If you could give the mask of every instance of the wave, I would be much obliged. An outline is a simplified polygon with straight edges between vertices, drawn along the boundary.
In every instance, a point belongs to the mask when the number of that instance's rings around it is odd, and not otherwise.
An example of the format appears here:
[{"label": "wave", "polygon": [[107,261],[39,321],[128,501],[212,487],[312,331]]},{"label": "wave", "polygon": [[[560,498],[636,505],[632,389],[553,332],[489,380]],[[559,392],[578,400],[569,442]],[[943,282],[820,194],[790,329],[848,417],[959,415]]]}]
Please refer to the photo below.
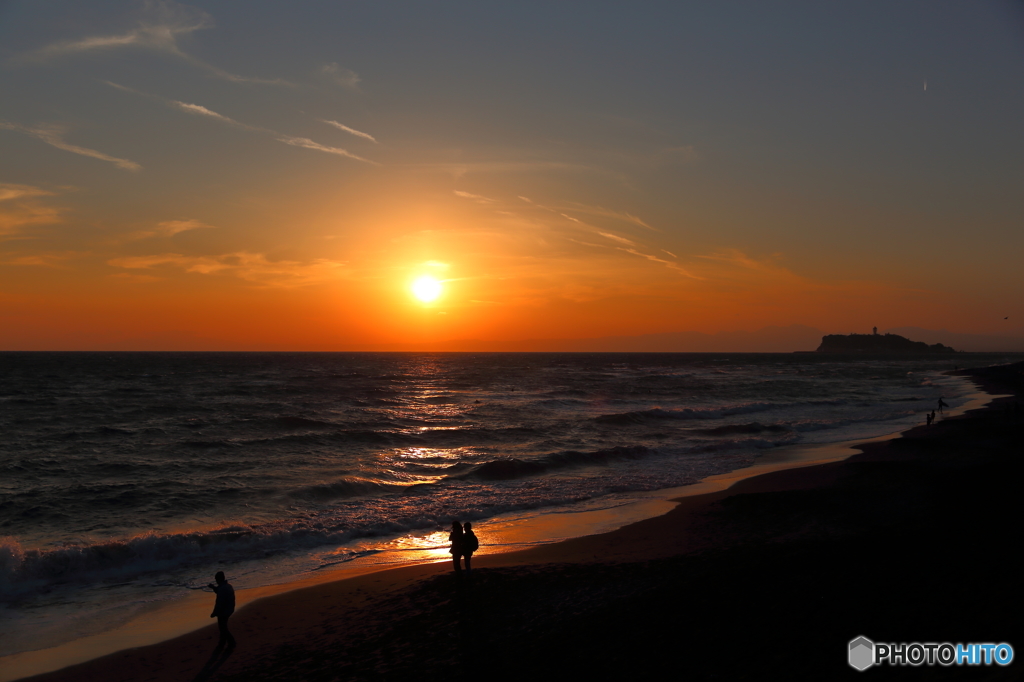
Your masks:
[{"label": "wave", "polygon": [[122,580],[157,571],[164,571],[210,561],[224,561],[270,555],[285,550],[344,542],[351,537],[351,532],[312,527],[266,528],[235,526],[215,530],[172,534],[149,533],[125,539],[94,544],[70,544],[51,549],[24,550],[14,537],[0,537],[0,597],[8,599],[58,583]]},{"label": "wave", "polygon": [[412,430],[399,430],[390,424],[384,429],[341,429],[329,432],[291,434],[270,438],[223,441],[184,441],[183,445],[194,448],[258,445],[292,445],[296,444],[315,445],[349,444],[353,443],[380,446],[419,446],[448,447],[486,443],[505,443],[523,437],[531,437],[540,433],[532,427],[509,427],[496,429],[449,427],[433,428],[425,427]]},{"label": "wave", "polygon": [[288,494],[292,497],[314,501],[324,501],[333,499],[355,497],[376,493],[391,491],[399,489],[404,486],[386,484],[370,480],[357,478],[343,478],[333,482],[306,486],[293,490]]},{"label": "wave", "polygon": [[446,479],[474,479],[488,481],[506,480],[539,475],[560,469],[576,467],[602,465],[617,460],[633,460],[642,458],[652,452],[649,448],[642,446],[618,446],[613,448],[591,452],[566,451],[550,454],[535,460],[523,460],[515,458],[506,458],[490,461],[474,467],[465,474],[447,476]]},{"label": "wave", "polygon": [[791,431],[790,427],[779,424],[769,424],[767,425],[756,422],[744,424],[725,425],[707,429],[695,429],[690,432],[703,435],[718,436],[761,433],[767,432],[774,433],[783,433]]},{"label": "wave", "polygon": [[273,424],[286,428],[333,428],[335,425],[328,422],[296,416],[280,416],[272,420]]},{"label": "wave", "polygon": [[655,420],[696,420],[717,419],[725,417],[754,413],[774,409],[781,406],[771,403],[748,403],[739,405],[719,408],[689,408],[673,409],[653,408],[645,410],[597,416],[593,421],[606,424],[637,424]]}]

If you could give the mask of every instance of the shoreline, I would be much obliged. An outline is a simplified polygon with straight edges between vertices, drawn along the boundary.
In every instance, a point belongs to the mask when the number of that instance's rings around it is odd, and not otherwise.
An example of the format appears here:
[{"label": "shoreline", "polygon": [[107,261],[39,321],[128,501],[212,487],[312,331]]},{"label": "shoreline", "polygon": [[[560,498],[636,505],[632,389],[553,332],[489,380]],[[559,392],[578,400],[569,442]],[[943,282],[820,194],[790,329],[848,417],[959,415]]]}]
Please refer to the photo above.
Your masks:
[{"label": "shoreline", "polygon": [[[671,509],[662,515],[652,516],[606,533],[577,537],[507,553],[481,554],[473,561],[476,569],[524,568],[557,562],[602,563],[660,558],[706,551],[714,547],[715,543],[678,530],[691,528],[698,512],[736,495],[759,491],[799,489],[816,486],[835,477],[835,465],[859,456],[852,447],[889,442],[926,427],[915,427],[900,434],[889,434],[871,439],[832,444],[781,448],[759,459],[754,466],[713,477],[684,488],[657,491],[660,501],[671,500]],[[250,590],[245,607],[232,620],[233,630],[244,622],[265,619],[268,611],[288,619],[288,603],[305,602],[312,608],[328,594],[332,602],[343,598],[356,605],[376,595],[390,594],[425,581],[451,578],[449,561],[383,568],[367,566],[362,574],[342,576],[335,574],[281,586]],[[50,649],[6,657],[2,680],[12,680],[44,672],[37,665],[48,658],[50,672],[39,679],[83,679],[84,668],[107,670],[95,679],[118,679],[109,666],[124,667],[117,659],[132,659],[138,654],[165,656],[178,648],[207,654],[210,647],[199,643],[211,638],[212,626],[195,628],[195,613],[188,614],[189,633],[141,648],[120,647],[97,659],[95,642],[68,643],[66,654],[76,647],[79,655],[93,654],[84,663]],[[641,528],[673,527],[675,540],[657,548],[628,540]],[[979,402],[993,403],[999,397],[982,393],[957,411],[977,410]],[[275,640],[302,636],[302,626],[294,624],[284,626],[291,634],[277,632]],[[208,610],[209,594],[196,595],[194,610]],[[244,664],[241,649],[231,656],[232,664]],[[187,659],[192,666],[202,661]],[[123,679],[137,679],[130,674]],[[950,414],[945,421],[957,418]]]}]

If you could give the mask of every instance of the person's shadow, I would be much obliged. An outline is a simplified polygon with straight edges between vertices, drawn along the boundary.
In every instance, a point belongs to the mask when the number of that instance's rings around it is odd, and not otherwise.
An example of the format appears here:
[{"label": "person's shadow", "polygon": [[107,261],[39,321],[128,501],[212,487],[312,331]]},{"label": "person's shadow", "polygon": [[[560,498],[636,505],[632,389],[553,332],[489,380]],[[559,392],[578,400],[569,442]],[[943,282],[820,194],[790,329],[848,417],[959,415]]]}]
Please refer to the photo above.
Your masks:
[{"label": "person's shadow", "polygon": [[231,646],[222,646],[219,643],[204,666],[197,675],[193,678],[192,682],[204,682],[210,678],[217,670],[230,656],[233,652],[235,647]]}]

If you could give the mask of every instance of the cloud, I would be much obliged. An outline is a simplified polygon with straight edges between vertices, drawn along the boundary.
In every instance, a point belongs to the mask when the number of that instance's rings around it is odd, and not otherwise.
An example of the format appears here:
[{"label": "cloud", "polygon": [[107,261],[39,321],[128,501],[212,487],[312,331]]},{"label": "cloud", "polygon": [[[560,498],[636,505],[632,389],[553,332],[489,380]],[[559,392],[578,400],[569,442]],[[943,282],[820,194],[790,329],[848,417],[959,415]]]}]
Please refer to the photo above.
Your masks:
[{"label": "cloud", "polygon": [[19,61],[45,61],[86,52],[131,48],[147,49],[161,52],[175,56],[219,78],[234,82],[293,86],[289,82],[279,79],[268,79],[240,76],[216,67],[182,51],[178,45],[178,38],[200,30],[214,27],[215,23],[212,17],[204,11],[168,0],[147,0],[143,5],[137,27],[122,34],[94,36],[73,40],[53,43],[22,56]]},{"label": "cloud", "polygon": [[706,279],[696,274],[674,262],[665,260],[653,255],[643,253],[633,248],[614,247],[617,249],[636,256],[664,265],[670,269],[674,270],[687,277],[698,280]]},{"label": "cloud", "polygon": [[474,201],[478,203],[488,204],[495,203],[495,200],[484,196],[462,191],[456,190],[452,192],[457,196]]},{"label": "cloud", "polygon": [[0,183],[0,201],[8,201],[16,199],[22,199],[40,196],[52,196],[53,193],[40,188],[27,185],[4,183]]},{"label": "cloud", "polygon": [[637,245],[633,241],[623,237],[610,233],[602,232],[598,232],[598,234],[609,239],[632,246]]},{"label": "cloud", "polygon": [[57,268],[63,265],[67,260],[82,255],[78,253],[69,251],[67,252],[53,252],[32,254],[7,258],[0,262],[5,265],[20,266],[29,266]]},{"label": "cloud", "polygon": [[320,144],[308,138],[292,136],[277,132],[270,129],[243,123],[214,111],[202,105],[185,103],[180,101],[167,99],[108,81],[103,82],[115,88],[161,102],[171,107],[189,114],[212,119],[248,131],[268,135],[281,142],[290,145],[346,157],[374,165],[379,163],[361,157],[341,148]]},{"label": "cloud", "polygon": [[333,120],[320,119],[322,122],[335,127],[343,131],[361,138],[367,139],[375,143],[378,141],[370,134],[359,131]]},{"label": "cloud", "polygon": [[34,137],[52,146],[62,150],[112,163],[120,168],[131,171],[141,170],[142,166],[136,162],[111,156],[98,151],[68,143],[63,140],[64,128],[50,125],[33,128],[0,120],[0,129],[8,129]]},{"label": "cloud", "polygon": [[188,113],[210,117],[234,125],[245,127],[244,125],[228,117],[222,115],[207,108],[200,105],[190,104],[172,100],[171,104],[177,108]]},{"label": "cloud", "polygon": [[214,227],[194,219],[188,220],[177,220],[165,221],[158,223],[158,231],[167,236],[172,236],[179,233],[196,229],[208,229]]},{"label": "cloud", "polygon": [[338,278],[347,263],[320,258],[306,264],[296,261],[271,261],[263,254],[242,251],[218,256],[187,256],[175,253],[117,258],[107,261],[109,265],[130,270],[148,270],[164,266],[174,267],[193,274],[210,275],[221,273],[233,275],[239,278],[262,286],[284,288],[290,288],[314,284]]},{"label": "cloud", "polygon": [[417,171],[438,172],[449,174],[458,179],[470,173],[527,173],[553,171],[586,172],[591,173],[601,170],[586,165],[549,161],[538,161],[516,162],[495,161],[497,162],[446,162],[411,164],[407,167]]},{"label": "cloud", "polygon": [[21,232],[23,226],[30,225],[51,224],[60,222],[60,209],[40,204],[37,198],[47,196],[51,196],[55,193],[33,186],[18,184],[0,183],[0,238],[13,235]]},{"label": "cloud", "polygon": [[123,34],[102,36],[94,36],[51,44],[25,55],[26,60],[46,60],[88,51],[130,47],[140,47],[180,54],[176,37],[215,26],[212,17],[202,10],[168,1],[161,2],[149,1],[144,3],[138,27]]},{"label": "cloud", "polygon": [[651,230],[658,231],[657,229],[648,224],[638,217],[626,212],[620,212],[598,206],[589,206],[582,204],[572,203],[565,209],[586,213],[586,214],[613,218],[634,224]]},{"label": "cloud", "polygon": [[[507,205],[499,208],[513,208],[513,211],[495,209],[495,213],[515,217],[534,226],[543,226],[566,241],[593,248],[621,251],[664,266],[689,278],[700,280],[705,278],[694,272],[692,268],[684,267],[678,263],[641,251],[642,246],[633,240],[596,227],[564,212],[558,207],[543,205],[523,196],[516,197],[530,206],[515,208]],[[610,217],[653,230],[658,231],[637,217],[630,214],[600,207],[594,207],[573,203],[567,209],[601,216]],[[625,246],[611,246],[591,242],[580,238],[580,231],[590,235],[597,235]],[[455,195],[481,203],[494,204],[499,202],[487,197],[456,190]],[[548,214],[552,214],[571,222],[574,226],[568,229],[565,223],[551,221],[543,217]],[[677,259],[676,255],[663,249],[657,249]]]},{"label": "cloud", "polygon": [[139,231],[131,234],[127,239],[136,240],[155,237],[171,237],[180,233],[197,229],[211,229],[215,227],[194,219],[187,220],[175,220],[165,221],[158,223],[156,228],[149,230]]},{"label": "cloud", "polygon": [[353,89],[356,88],[361,80],[357,73],[349,69],[339,66],[336,62],[324,65],[319,72],[331,82],[342,87]]},{"label": "cloud", "polygon": [[318,143],[307,138],[289,136],[285,135],[275,134],[277,140],[285,143],[291,145],[346,157],[363,162],[375,165],[379,164],[354,154],[342,148],[332,147]]}]

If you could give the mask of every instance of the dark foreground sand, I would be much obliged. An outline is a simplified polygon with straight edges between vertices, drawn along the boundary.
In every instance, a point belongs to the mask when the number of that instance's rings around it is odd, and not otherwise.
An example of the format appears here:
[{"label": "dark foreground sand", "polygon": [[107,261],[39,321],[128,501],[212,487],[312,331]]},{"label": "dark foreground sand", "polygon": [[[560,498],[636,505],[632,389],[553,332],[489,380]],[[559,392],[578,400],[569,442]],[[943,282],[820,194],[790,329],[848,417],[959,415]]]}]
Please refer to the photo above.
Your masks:
[{"label": "dark foreground sand", "polygon": [[[983,410],[908,431],[903,438],[864,446],[865,452],[843,462],[777,472],[748,479],[723,492],[686,498],[671,513],[611,532],[512,554],[478,557],[472,581],[456,581],[447,563],[408,567],[320,585],[253,602],[231,619],[239,647],[227,654],[215,651],[215,625],[154,646],[125,651],[31,679],[40,681],[361,680],[652,679],[820,679],[893,677],[979,680],[1024,678],[1023,560],[1019,558],[1024,420],[1009,409],[1024,388],[1023,364],[971,373],[990,392],[1016,394]],[[847,642],[858,635],[885,642],[1010,642],[1018,656],[1008,667],[873,668],[860,674],[846,664]]]}]

